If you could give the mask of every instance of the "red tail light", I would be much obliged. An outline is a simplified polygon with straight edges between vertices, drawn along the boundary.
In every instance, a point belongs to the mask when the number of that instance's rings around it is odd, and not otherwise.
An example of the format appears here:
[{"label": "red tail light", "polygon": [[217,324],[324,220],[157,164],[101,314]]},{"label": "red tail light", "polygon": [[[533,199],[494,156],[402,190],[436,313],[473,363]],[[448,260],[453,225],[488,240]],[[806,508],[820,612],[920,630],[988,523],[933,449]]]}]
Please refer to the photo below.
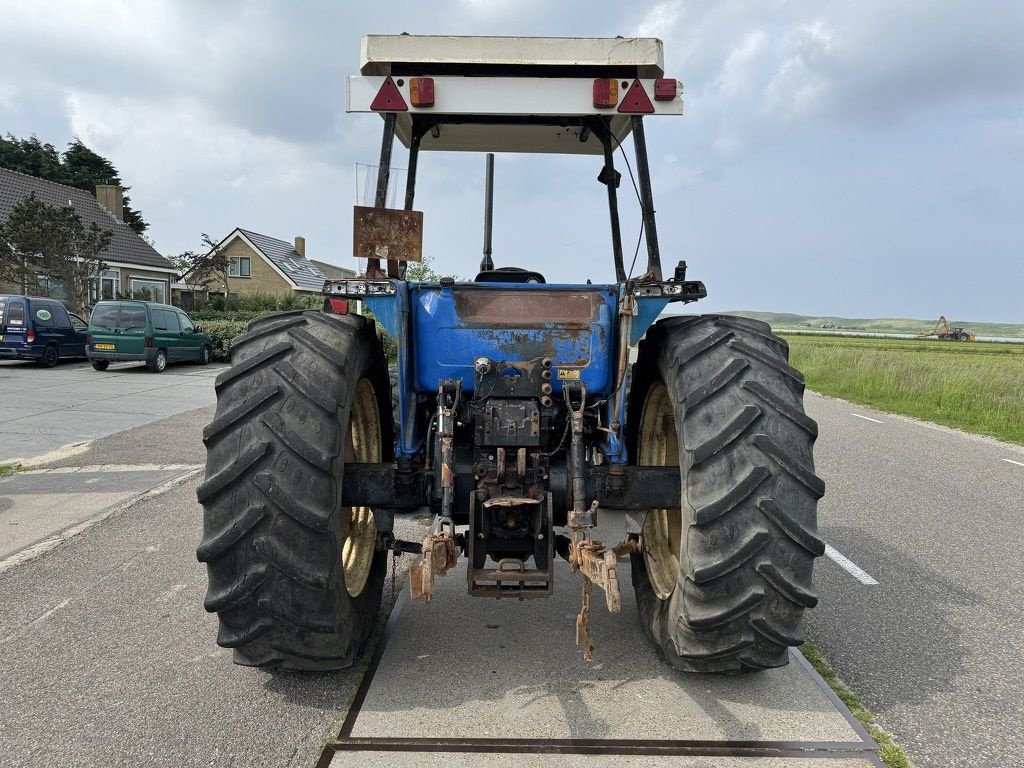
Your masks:
[{"label": "red tail light", "polygon": [[654,89],[655,101],[670,101],[676,98],[678,91],[678,80],[669,78],[662,78],[655,81]]},{"label": "red tail light", "polygon": [[92,345],[93,341],[91,334],[86,334],[86,341],[87,345]]},{"label": "red tail light", "polygon": [[593,105],[596,107],[615,107],[618,103],[618,79],[599,78],[594,80],[593,85]]},{"label": "red tail light", "polygon": [[146,336],[144,342],[144,347],[147,348],[152,348],[153,346],[153,337],[151,336]]},{"label": "red tail light", "polygon": [[34,343],[36,339],[36,335],[35,331],[31,329],[27,331],[26,338],[27,343]]},{"label": "red tail light", "polygon": [[339,314],[343,315],[348,314],[348,302],[346,299],[330,297],[328,301],[329,309],[331,313]]}]

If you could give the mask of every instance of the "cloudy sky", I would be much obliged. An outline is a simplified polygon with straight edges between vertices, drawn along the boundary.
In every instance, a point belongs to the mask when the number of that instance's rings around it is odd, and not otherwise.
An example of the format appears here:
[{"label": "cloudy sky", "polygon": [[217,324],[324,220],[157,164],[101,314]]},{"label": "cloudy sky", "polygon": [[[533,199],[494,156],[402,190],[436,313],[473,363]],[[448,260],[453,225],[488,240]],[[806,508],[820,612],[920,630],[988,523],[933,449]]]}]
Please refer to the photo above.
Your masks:
[{"label": "cloudy sky", "polygon": [[[692,275],[710,287],[704,310],[746,309],[854,316],[895,316],[1024,322],[1024,3],[999,0],[650,1],[434,0],[429,3],[280,2],[211,0],[53,1],[0,0],[0,132],[36,136],[61,148],[75,135],[116,164],[151,226],[149,234],[163,254],[198,247],[200,231],[219,239],[237,225],[285,239],[304,234],[309,256],[349,266],[356,163],[376,163],[381,118],[344,113],[344,76],[358,73],[360,36],[371,33],[657,36],[665,42],[666,73],[685,82],[686,116],[648,121],[647,132],[664,263],[686,258]],[[541,268],[551,280],[613,279],[605,204],[595,159],[499,155],[496,161],[495,258],[498,264]],[[471,276],[480,260],[483,157],[435,153],[422,157],[416,205],[425,212],[425,250],[443,271]],[[623,205],[623,240],[635,242],[639,221],[637,206]]]}]

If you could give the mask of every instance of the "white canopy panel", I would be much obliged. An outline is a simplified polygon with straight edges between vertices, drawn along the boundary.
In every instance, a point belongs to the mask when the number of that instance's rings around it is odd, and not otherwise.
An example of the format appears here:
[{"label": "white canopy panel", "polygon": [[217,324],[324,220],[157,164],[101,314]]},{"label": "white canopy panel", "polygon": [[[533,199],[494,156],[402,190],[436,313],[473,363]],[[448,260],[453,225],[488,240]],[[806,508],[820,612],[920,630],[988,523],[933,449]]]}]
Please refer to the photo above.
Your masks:
[{"label": "white canopy panel", "polygon": [[[409,77],[392,76],[392,82],[404,102],[405,109],[391,110],[396,112],[396,134],[407,148],[411,141],[413,116],[436,117],[441,124],[435,133],[427,133],[421,140],[421,150],[520,152],[572,154],[602,154],[602,142],[580,129],[580,118],[599,116],[611,118],[612,133],[620,143],[631,132],[630,113],[619,112],[632,81],[627,79],[619,82],[619,107],[595,107],[593,103],[593,78],[519,77],[475,77],[449,76],[433,77],[434,105],[427,107],[415,107],[412,102]],[[371,104],[389,80],[385,75],[348,77],[346,111],[351,112],[373,112]],[[681,84],[676,83],[672,99],[654,99],[654,79],[640,79],[653,111],[648,116],[682,115]],[[459,122],[459,116],[490,119],[488,124]],[[501,123],[502,116],[510,118],[508,123]],[[526,124],[532,117],[534,124]]]},{"label": "white canopy panel", "polygon": [[451,73],[480,74],[481,67],[492,69],[497,67],[511,71],[516,68],[551,69],[554,75],[559,68],[604,68],[627,69],[636,77],[656,78],[664,76],[662,42],[655,38],[623,38],[481,37],[397,35],[370,35],[362,38],[360,71],[363,75],[414,74],[410,69],[429,69],[434,65],[444,65]]}]

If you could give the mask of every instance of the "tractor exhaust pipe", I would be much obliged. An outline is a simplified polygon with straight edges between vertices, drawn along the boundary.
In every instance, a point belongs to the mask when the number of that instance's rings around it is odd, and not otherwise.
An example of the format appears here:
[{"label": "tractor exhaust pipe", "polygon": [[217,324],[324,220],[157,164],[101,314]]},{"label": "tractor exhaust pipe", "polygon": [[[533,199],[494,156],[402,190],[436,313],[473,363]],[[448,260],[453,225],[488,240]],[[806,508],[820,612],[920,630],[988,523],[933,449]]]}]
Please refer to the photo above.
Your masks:
[{"label": "tractor exhaust pipe", "polygon": [[494,153],[487,153],[486,158],[485,197],[484,228],[484,237],[483,256],[480,267],[481,272],[489,271],[494,269],[494,264],[492,258],[492,233],[493,211],[493,183]]}]

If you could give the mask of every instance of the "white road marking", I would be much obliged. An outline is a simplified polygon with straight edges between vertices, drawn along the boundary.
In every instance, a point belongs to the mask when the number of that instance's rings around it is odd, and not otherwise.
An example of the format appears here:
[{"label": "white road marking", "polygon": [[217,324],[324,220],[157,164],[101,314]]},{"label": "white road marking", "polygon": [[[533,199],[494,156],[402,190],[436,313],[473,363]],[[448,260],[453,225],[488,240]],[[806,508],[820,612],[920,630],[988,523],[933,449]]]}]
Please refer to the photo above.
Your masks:
[{"label": "white road marking", "polygon": [[187,589],[187,584],[176,584],[167,591],[158,597],[156,598],[156,602],[162,603],[170,600],[183,590]]},{"label": "white road marking", "polygon": [[877,585],[878,582],[857,565],[836,550],[831,545],[826,544],[825,549],[825,554],[851,575],[863,584],[868,586]]},{"label": "white road marking", "polygon": [[1002,460],[1004,461],[1015,465],[1024,467],[1024,463],[1009,459],[1003,458]]},{"label": "white road marking", "polygon": [[1,639],[0,643],[5,643],[21,635],[28,629],[41,623],[57,612],[68,606],[71,602],[70,598],[64,600],[54,607],[48,610],[38,617],[24,625],[14,632]]},{"label": "white road marking", "polygon": [[862,419],[875,423],[880,424],[884,424],[885,422],[869,417],[859,414],[850,412],[850,415]]},{"label": "white road marking", "polygon": [[201,469],[203,465],[187,464],[168,464],[164,465],[154,464],[130,465],[104,464],[106,465],[93,465],[37,469],[18,472],[18,476],[27,475],[50,474],[93,473],[149,472],[166,471],[184,471]]}]

